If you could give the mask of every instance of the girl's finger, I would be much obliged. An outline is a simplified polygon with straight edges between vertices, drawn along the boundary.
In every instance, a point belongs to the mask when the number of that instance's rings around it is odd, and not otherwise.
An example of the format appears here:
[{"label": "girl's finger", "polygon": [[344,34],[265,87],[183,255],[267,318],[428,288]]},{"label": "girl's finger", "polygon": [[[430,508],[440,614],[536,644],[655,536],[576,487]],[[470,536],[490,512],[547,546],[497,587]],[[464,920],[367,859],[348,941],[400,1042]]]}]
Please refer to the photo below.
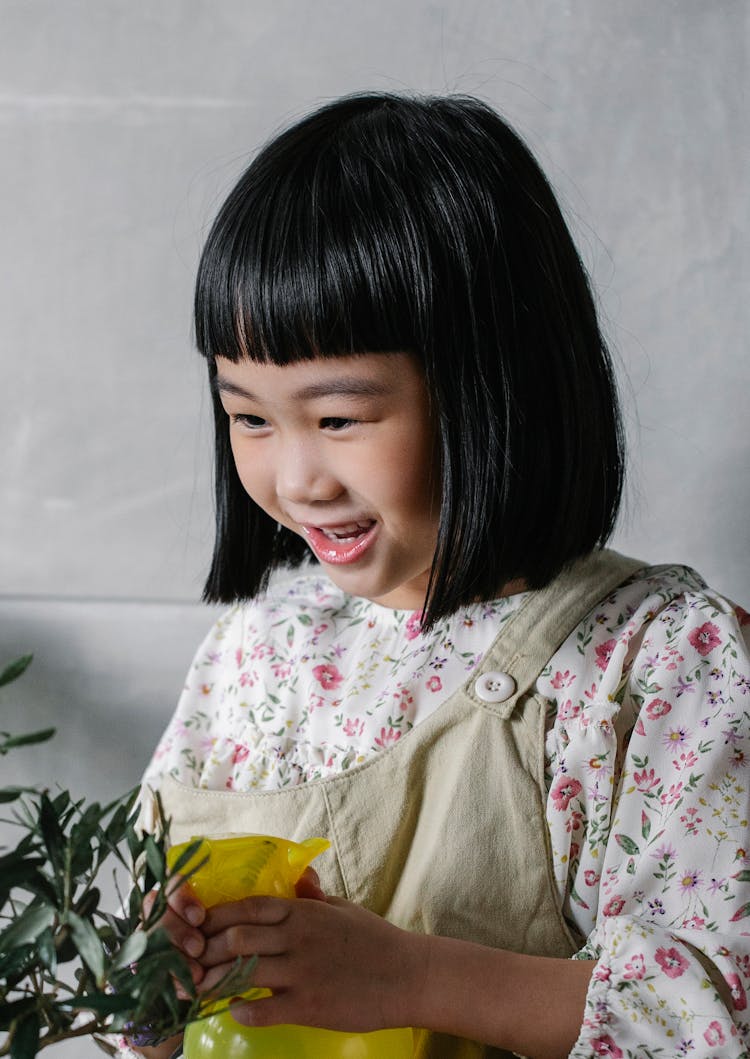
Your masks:
[{"label": "girl's finger", "polygon": [[263,926],[264,925],[276,925],[285,921],[289,914],[292,903],[289,899],[257,896],[216,906],[206,911],[201,929],[206,937],[210,937],[224,930],[228,927],[243,924]]},{"label": "girl's finger", "polygon": [[[172,943],[181,950],[185,955],[194,960],[202,954],[205,946],[205,939],[201,931],[191,926],[188,917],[184,897],[178,898],[176,894],[171,899],[167,909],[158,922],[158,926],[166,931]],[[157,896],[157,891],[152,891],[144,898],[144,910],[147,918],[150,914]],[[203,907],[198,904],[198,910],[201,920],[205,914]],[[173,906],[173,899],[177,907]]]},{"label": "girl's finger", "polygon": [[238,957],[263,956],[278,956],[286,952],[288,945],[285,933],[276,926],[266,927],[242,923],[233,925],[207,939],[200,959],[201,965],[206,968],[230,962]]},{"label": "girl's finger", "polygon": [[296,884],[295,889],[297,898],[303,898],[317,900],[325,900],[326,896],[321,887],[319,876],[312,868],[308,867]]},{"label": "girl's finger", "polygon": [[[290,973],[289,962],[285,956],[265,956],[256,960],[248,970],[245,982],[239,984],[235,982],[232,988],[237,992],[244,988],[263,988],[282,991],[288,987]],[[199,994],[214,992],[223,978],[231,971],[236,970],[236,963],[234,960],[209,968],[197,985]]]},{"label": "girl's finger", "polygon": [[194,894],[188,883],[179,876],[170,880],[167,896],[168,903],[173,912],[192,926],[198,927],[204,922],[206,911],[204,907]]}]

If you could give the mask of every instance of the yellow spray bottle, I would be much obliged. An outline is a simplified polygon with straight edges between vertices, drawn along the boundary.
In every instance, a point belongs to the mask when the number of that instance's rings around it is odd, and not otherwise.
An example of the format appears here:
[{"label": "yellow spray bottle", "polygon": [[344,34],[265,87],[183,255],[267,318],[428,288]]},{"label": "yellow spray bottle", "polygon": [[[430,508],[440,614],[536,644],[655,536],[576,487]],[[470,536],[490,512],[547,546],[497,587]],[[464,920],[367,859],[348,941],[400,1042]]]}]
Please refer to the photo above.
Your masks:
[{"label": "yellow spray bottle", "polygon": [[[390,1029],[361,1034],[290,1025],[256,1028],[243,1026],[233,1019],[223,1001],[207,1006],[207,1015],[186,1027],[183,1045],[185,1059],[411,1059],[413,1052],[413,1035],[410,1029]],[[291,898],[295,897],[295,884],[315,857],[329,846],[328,840],[315,838],[299,843],[270,836],[237,836],[203,840],[196,852],[180,870],[186,874],[193,870],[188,883],[205,908],[254,895],[269,895]],[[193,840],[174,846],[168,852],[168,863],[172,868]],[[251,1000],[268,994],[268,990],[252,989],[242,995]]]}]

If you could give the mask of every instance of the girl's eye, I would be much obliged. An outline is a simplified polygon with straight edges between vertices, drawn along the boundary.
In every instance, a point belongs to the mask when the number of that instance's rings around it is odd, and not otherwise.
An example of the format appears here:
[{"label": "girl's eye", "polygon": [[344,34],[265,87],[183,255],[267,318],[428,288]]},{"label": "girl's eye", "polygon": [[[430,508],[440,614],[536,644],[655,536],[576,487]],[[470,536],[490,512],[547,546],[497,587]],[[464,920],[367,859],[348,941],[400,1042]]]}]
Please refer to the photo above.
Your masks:
[{"label": "girl's eye", "polygon": [[337,431],[345,429],[353,425],[356,421],[348,418],[334,417],[324,417],[320,423],[321,427],[327,429]]},{"label": "girl's eye", "polygon": [[257,430],[267,426],[267,421],[258,416],[246,414],[233,414],[230,416],[232,424],[236,424],[251,430]]}]

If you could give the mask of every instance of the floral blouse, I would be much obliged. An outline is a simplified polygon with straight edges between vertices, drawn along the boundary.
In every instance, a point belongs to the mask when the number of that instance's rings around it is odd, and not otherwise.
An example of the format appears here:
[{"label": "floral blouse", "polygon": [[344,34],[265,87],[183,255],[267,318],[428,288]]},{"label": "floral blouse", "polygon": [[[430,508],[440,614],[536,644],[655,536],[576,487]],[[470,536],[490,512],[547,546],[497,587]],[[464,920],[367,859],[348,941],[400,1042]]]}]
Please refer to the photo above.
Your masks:
[{"label": "floral blouse", "polygon": [[[644,569],[601,602],[566,640],[539,675],[536,689],[547,701],[547,811],[554,872],[567,921],[583,941],[576,958],[597,960],[573,1057],[745,1057],[750,1040],[746,990],[750,989],[750,739],[750,627],[748,615],[712,593],[692,570],[677,566]],[[272,790],[338,773],[375,755],[427,717],[464,683],[523,598],[522,594],[464,608],[422,634],[418,614],[390,609],[345,594],[314,568],[276,578],[262,600],[234,607],[214,627],[197,654],[177,708],[144,778],[151,787],[166,773],[187,784],[209,788]]]}]

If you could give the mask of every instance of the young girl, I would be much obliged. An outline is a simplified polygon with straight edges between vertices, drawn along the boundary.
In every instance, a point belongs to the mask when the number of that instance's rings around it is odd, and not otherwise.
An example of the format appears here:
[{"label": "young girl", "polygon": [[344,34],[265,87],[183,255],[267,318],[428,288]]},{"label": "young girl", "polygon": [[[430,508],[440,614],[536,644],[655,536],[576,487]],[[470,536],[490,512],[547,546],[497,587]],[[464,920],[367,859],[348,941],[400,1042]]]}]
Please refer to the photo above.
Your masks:
[{"label": "young girl", "polygon": [[[144,780],[144,817],[158,788],[177,842],[196,834],[264,831],[296,839],[323,834],[333,843],[296,902],[253,898],[206,912],[181,889],[165,923],[207,990],[237,955],[259,954],[254,980],[274,995],[236,1009],[237,1020],[256,1026],[288,1022],[362,1031],[400,1025],[419,1027],[419,1056],[738,1056],[747,1047],[746,988],[750,973],[747,728],[750,662],[737,615],[691,571],[680,566],[652,568],[603,549],[615,521],[622,485],[622,439],[612,372],[585,274],[550,187],[526,147],[492,110],[475,99],[363,95],[328,104],[271,142],[252,163],[222,207],[201,257],[195,304],[197,342],[208,366],[216,417],[216,546],[204,598],[233,604],[198,652],[181,700]],[[167,1056],[174,1042],[144,1052]]]}]

